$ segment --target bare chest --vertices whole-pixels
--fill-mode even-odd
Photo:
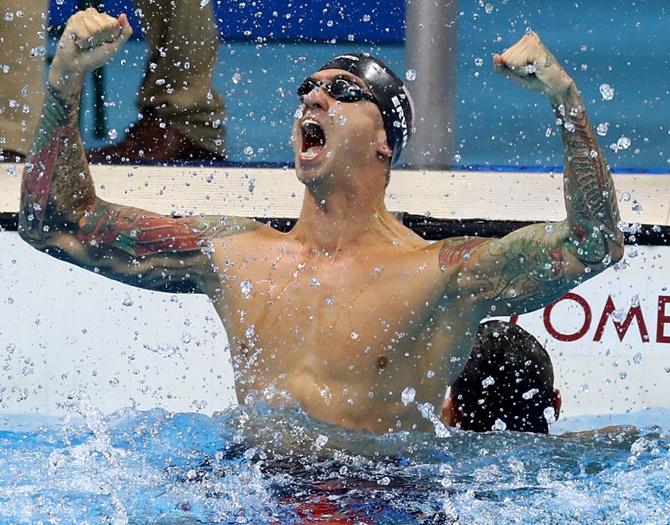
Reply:
[[[240,352],[240,359],[257,354],[263,361],[263,373],[272,375],[272,370],[301,370],[307,374],[332,375],[344,379],[354,369],[372,372],[397,367],[409,357],[422,355],[426,366],[430,366],[432,347],[449,344],[450,334],[444,328],[444,315],[457,317],[463,314],[455,309],[447,313],[440,305],[443,301],[439,268],[431,268],[426,260],[421,258],[386,258],[352,259],[333,263],[321,260],[308,261],[279,256],[274,258],[249,258],[227,269],[222,276],[222,295],[216,306],[225,323],[232,350]]]

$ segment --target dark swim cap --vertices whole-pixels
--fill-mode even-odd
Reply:
[[[413,131],[413,114],[414,110],[412,98],[404,83],[380,60],[373,57],[366,53],[355,53],[342,55],[334,58],[318,70],[341,69],[353,74],[362,80],[373,96],[382,116],[389,146],[393,149],[391,164],[395,164],[402,150],[406,146]]]

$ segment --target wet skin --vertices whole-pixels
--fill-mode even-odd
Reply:
[[[541,87],[559,113],[561,105],[572,109],[565,116],[574,129],[564,132],[567,219],[547,229],[544,223],[523,228],[501,239],[457,238],[428,244],[398,222],[383,204],[390,154],[379,109],[373,102],[339,103],[318,88],[307,95],[293,129],[297,176],[306,188],[300,219],[290,233],[280,233],[251,219],[224,217],[168,217],[103,201],[96,196],[76,124],[82,76],[75,64],[95,68],[118,48],[118,34],[129,36],[124,21],[89,10],[70,19],[49,76],[50,90],[23,179],[20,224],[20,236],[40,250],[119,281],[154,290],[207,294],[212,300],[229,337],[239,401],[260,397],[279,399],[282,391],[314,417],[343,426],[381,432],[392,430],[430,430],[434,424],[420,414],[417,404],[430,403],[438,412],[446,388],[464,366],[480,320],[487,315],[508,315],[541,307],[620,258],[623,240],[616,226],[619,219],[612,180],[590,126],[577,89],[534,35],[525,38],[497,59],[499,67],[508,64],[513,75],[518,56],[535,56],[544,69],[536,75]],[[304,154],[309,142],[302,126],[308,118],[316,122],[326,140],[318,154]],[[314,79],[324,81],[349,74],[338,69],[314,73]],[[417,390],[413,402],[404,404],[400,395],[408,386]],[[86,54],[107,49],[111,51],[92,58]]]

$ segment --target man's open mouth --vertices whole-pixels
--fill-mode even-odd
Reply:
[[[302,145],[300,157],[304,160],[314,160],[323,152],[326,142],[325,134],[319,123],[311,119],[306,119],[301,123],[302,141]]]

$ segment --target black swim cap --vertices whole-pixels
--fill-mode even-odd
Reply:
[[[391,163],[395,164],[402,150],[406,146],[413,131],[413,103],[410,93],[404,84],[381,60],[377,59],[366,53],[355,53],[338,56],[326,63],[319,71],[327,69],[341,69],[353,74],[362,80],[373,96],[380,110],[384,124],[388,142],[393,151]]]

